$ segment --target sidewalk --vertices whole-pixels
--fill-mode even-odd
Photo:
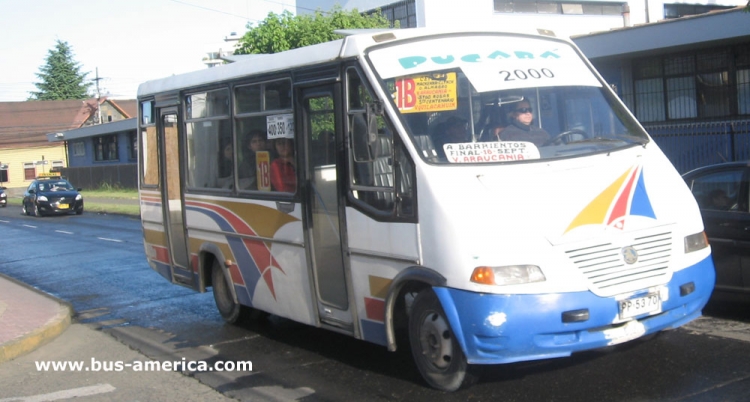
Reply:
[[[111,401],[116,402],[149,401],[172,402],[196,401],[207,402],[228,402],[233,400],[190,376],[171,369],[155,370],[116,369],[115,364],[147,362],[151,359],[117,340],[112,336],[85,324],[71,323],[72,307],[68,304],[0,273],[0,402],[60,401],[73,399],[83,402]],[[72,363],[58,368],[42,364]],[[85,364],[76,369],[71,365],[76,362]],[[101,367],[93,367],[94,362],[100,363]],[[172,355],[168,359],[180,361]],[[253,400],[269,400],[263,398]]]
[[[28,353],[55,338],[69,327],[73,310],[71,306],[27,285],[0,274],[0,364]]]

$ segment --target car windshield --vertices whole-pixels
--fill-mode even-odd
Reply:
[[[75,188],[68,182],[64,180],[60,180],[58,181],[48,182],[39,184],[39,191],[51,191],[53,192],[58,191],[71,191]]]
[[[565,42],[548,39],[506,35],[474,35],[442,38],[385,47],[372,51],[369,56],[384,85],[384,91],[390,94],[401,121],[424,159],[434,163],[497,163],[564,158],[611,151],[616,149],[646,144],[649,140],[646,134],[611,92],[607,90],[574,49]]]

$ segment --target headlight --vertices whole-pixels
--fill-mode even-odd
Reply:
[[[703,249],[709,246],[709,243],[705,232],[701,232],[684,237],[684,247],[685,253],[689,253],[695,251]]]
[[[0,194],[0,198],[6,198],[7,195],[5,193],[1,193],[3,194]]]
[[[37,199],[37,201],[43,201],[47,202],[48,200],[46,196],[38,196]]]
[[[82,200],[82,195],[78,194],[75,198],[75,200]]]
[[[477,283],[491,285],[508,285],[541,282],[545,281],[546,279],[540,268],[534,265],[515,265],[511,266],[492,267],[484,266],[476,267],[471,276],[471,281]]]

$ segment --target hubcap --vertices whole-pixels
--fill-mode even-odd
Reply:
[[[444,369],[450,365],[452,358],[452,340],[450,330],[448,325],[444,318],[439,314],[435,312],[429,312],[425,316],[420,329],[420,340],[422,352],[429,362],[437,368]]]

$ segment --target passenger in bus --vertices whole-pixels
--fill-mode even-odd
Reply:
[[[260,130],[252,130],[246,138],[242,162],[238,168],[239,186],[240,189],[244,189],[257,190],[257,178],[256,155],[257,151],[267,151],[266,140],[266,134]]]
[[[229,143],[222,148],[221,159],[219,163],[219,177],[217,183],[219,188],[232,189],[234,180],[233,178],[234,158],[233,144]]]
[[[274,146],[278,154],[277,158],[272,161],[270,168],[271,180],[271,184],[274,191],[293,193],[296,191],[296,163],[294,155],[294,144],[293,139],[287,138],[274,139]]]
[[[451,116],[440,126],[439,126],[433,142],[439,157],[445,159],[446,157],[443,145],[449,144],[469,142],[468,128],[466,120],[456,116]]]
[[[537,146],[542,146],[550,139],[550,135],[544,130],[532,124],[534,118],[533,111],[529,101],[524,100],[517,103],[510,113],[510,125],[503,129],[499,136],[502,141],[526,141],[534,143]]]

